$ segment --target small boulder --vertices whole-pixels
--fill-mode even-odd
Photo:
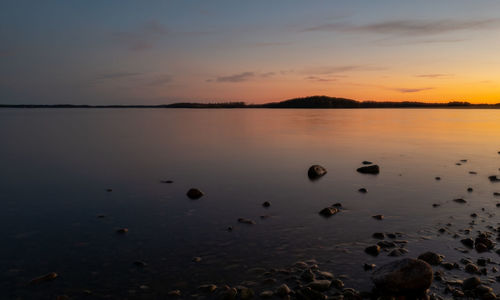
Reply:
[[[492,175],[487,178],[491,181],[489,182],[500,182],[500,177],[499,179],[496,175]]]
[[[357,172],[364,174],[370,174],[375,175],[380,173],[380,169],[378,165],[372,165],[368,166],[364,166],[357,169]]]
[[[186,195],[187,195],[187,197],[193,200],[195,200],[200,198],[205,194],[202,191],[196,188],[192,188],[190,189],[189,189]]]
[[[370,161],[363,161],[362,164],[365,165],[371,165],[374,164]]]
[[[364,194],[367,193],[367,189],[365,188],[362,188],[358,189],[358,193],[359,192]]]
[[[370,254],[368,255],[376,256],[380,253],[381,249],[382,248],[378,245],[372,245],[374,246],[370,246],[364,249],[365,253]]]
[[[323,176],[327,173],[327,170],[323,167],[319,165],[312,165],[308,170],[308,176],[310,180],[314,180],[318,179]]]
[[[396,295],[420,295],[424,294],[431,284],[433,279],[433,272],[431,266],[423,260],[406,258],[389,263],[376,270],[373,274],[372,279],[377,289],[383,294]]]
[[[238,222],[244,224],[252,225],[257,224],[254,221],[246,218],[240,218],[239,217]]]
[[[452,200],[457,203],[463,204],[467,203],[467,201],[461,198],[457,198],[457,199]]]
[[[332,282],[329,280],[314,280],[314,281],[308,284],[307,286],[314,290],[319,291],[327,291],[330,287]]]
[[[443,256],[430,251],[424,253],[417,257],[420,259],[430,264],[431,265],[438,265],[442,262],[443,258]]]
[[[268,201],[266,201],[262,203],[262,206],[267,208],[271,206],[271,203]]]
[[[40,276],[31,280],[30,283],[31,284],[33,285],[42,283],[54,280],[55,279],[59,276],[58,275],[56,272],[50,272],[50,273]]]
[[[283,284],[277,288],[276,293],[278,296],[283,297],[284,297],[291,293],[291,289],[285,284]]]
[[[337,208],[333,207],[327,207],[323,209],[318,213],[322,216],[325,217],[330,217],[334,215],[340,211]]]
[[[378,220],[383,220],[384,218],[384,216],[380,214],[379,215],[375,215],[371,217],[375,219]]]

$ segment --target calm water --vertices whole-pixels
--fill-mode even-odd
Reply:
[[[363,253],[363,248],[375,242],[371,237],[373,231],[402,232],[408,241],[409,257],[413,257],[430,248],[444,253],[451,262],[464,256],[454,249],[462,245],[450,235],[437,236],[437,229],[450,221],[452,230],[466,228],[470,213],[485,208],[485,212],[496,213],[494,192],[500,192],[500,184],[490,183],[486,176],[500,173],[500,110],[363,109],[355,110],[221,110],[77,109],[31,110],[2,109],[0,113],[0,282],[1,299],[55,299],[56,295],[67,294],[78,300],[89,289],[95,299],[152,299],[174,288],[189,290],[204,282],[236,284],[251,277],[245,270],[256,267],[283,267],[299,260],[315,258],[327,272],[349,275],[346,286],[370,289],[369,273],[362,271],[363,262],[381,264],[392,259],[385,254],[373,258]],[[310,182],[306,176],[308,167],[318,162],[330,171],[320,181]],[[364,159],[380,164],[381,173],[377,176],[359,174],[355,171]],[[346,210],[328,219],[321,218],[316,212],[336,202],[342,203]],[[55,271],[61,276],[52,282],[34,287],[26,285],[31,279]],[[198,187],[206,193],[201,200],[191,201],[184,195],[190,187]],[[478,224],[496,226],[498,219],[479,216]],[[238,224],[239,217],[254,219],[255,225]],[[129,227],[128,235],[116,235],[115,229]],[[469,202],[461,206],[450,200],[461,197]],[[137,259],[149,265],[142,269],[132,265]],[[375,214],[385,214],[385,220],[379,222],[370,217]],[[260,205],[269,200],[273,205],[267,210]],[[196,255],[203,258],[198,264],[191,261]],[[368,194],[357,193],[362,186],[368,189]],[[161,184],[160,180],[174,180],[173,184]],[[432,203],[442,203],[441,208],[432,208]],[[467,187],[473,187],[475,192],[467,193]],[[469,160],[461,165],[455,164],[463,159]],[[495,254],[481,255],[498,259]],[[232,233],[225,229],[233,225]]]

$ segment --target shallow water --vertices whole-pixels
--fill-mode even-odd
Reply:
[[[299,260],[316,259],[324,270],[349,276],[345,281],[347,286],[367,290],[371,288],[370,274],[361,268],[364,262],[380,265],[393,259],[384,253],[375,258],[365,254],[362,249],[376,242],[371,236],[373,232],[402,232],[408,242],[408,258],[430,249],[445,254],[450,262],[465,256],[454,249],[463,245],[450,234],[439,235],[436,230],[449,223],[452,232],[468,227],[470,213],[479,212],[478,226],[497,225],[497,218],[488,216],[497,212],[494,192],[500,192],[500,183],[491,183],[486,177],[500,173],[500,110],[428,109],[285,110],[249,109],[238,110],[148,109],[2,109],[0,114],[0,233],[3,241],[0,250],[0,291],[5,299],[54,299],[56,295],[67,294],[78,300],[88,289],[96,299],[152,299],[174,288],[189,290],[202,283],[225,283],[233,285],[252,277],[245,270],[256,267],[273,268],[289,265]],[[355,172],[363,160],[375,162],[382,168],[379,175],[365,175]],[[311,164],[320,164],[328,169],[327,175],[315,182],[308,181],[307,170]],[[328,219],[318,216],[318,210],[337,202],[343,203],[344,211]],[[33,287],[27,285],[31,279],[49,272],[57,272],[60,277],[52,282]],[[189,200],[185,194],[190,187],[200,188],[206,195],[198,200]],[[497,255],[471,252],[468,257],[490,257],[498,261]],[[238,224],[239,217],[255,219],[256,225]],[[121,226],[130,229],[124,236],[114,233]],[[139,259],[149,265],[141,269],[132,264]],[[469,201],[464,206],[451,201],[461,197]],[[375,214],[386,215],[382,222],[370,217]],[[267,210],[260,205],[265,200],[273,203]],[[356,191],[362,187],[369,189],[366,195]],[[203,259],[198,264],[191,261],[197,256]],[[174,180],[172,184],[159,183],[162,180]],[[471,194],[465,190],[469,187],[475,188]],[[443,204],[433,209],[433,203]],[[232,233],[225,229],[233,225]]]

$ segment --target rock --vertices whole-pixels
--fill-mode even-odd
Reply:
[[[162,183],[169,184],[173,183],[173,181],[171,180],[164,180],[160,182]]]
[[[441,266],[448,270],[456,269],[454,268],[456,267],[455,264],[448,262],[445,262],[441,263]]]
[[[239,223],[252,225],[257,224],[252,220],[244,218],[239,218],[238,221]]]
[[[309,287],[304,287],[297,291],[297,299],[310,300],[326,300],[327,298],[327,296],[322,294],[322,293],[312,289]]]
[[[307,285],[307,287],[309,287],[314,290],[319,291],[327,291],[330,287],[332,283],[331,281],[327,280],[315,280]]]
[[[337,289],[342,290],[344,286],[343,280],[342,282],[340,279],[335,279],[331,281],[331,286],[332,286]]]
[[[380,215],[375,215],[371,217],[375,219],[378,220],[383,220],[384,218],[384,216],[379,214]]]
[[[357,172],[364,174],[370,174],[374,175],[379,174],[380,170],[380,169],[378,165],[371,165],[369,166],[364,166],[357,169]]]
[[[487,246],[485,244],[481,243],[476,243],[475,246],[475,248],[478,253],[482,253],[487,251],[489,250]]]
[[[442,262],[443,258],[443,256],[429,251],[424,253],[417,257],[420,259],[430,264],[431,265],[438,265]]]
[[[262,298],[269,298],[273,296],[275,294],[271,291],[267,290],[262,292],[258,295]]]
[[[469,174],[473,175],[477,175],[477,172],[473,171],[469,171]]]
[[[322,278],[329,279],[333,279],[334,275],[332,273],[324,271],[320,271],[316,273]]]
[[[340,203],[335,203],[331,206],[340,210],[342,208],[342,204]]]
[[[308,170],[308,176],[310,180],[314,180],[318,179],[323,176],[327,173],[327,170],[323,167],[319,165],[312,165]]]
[[[438,207],[442,205],[435,203],[431,205],[434,207]]]
[[[373,163],[369,161],[363,161],[362,164],[365,165],[372,165]]]
[[[477,250],[477,244],[484,244],[488,250],[493,249],[493,248],[495,245],[495,244],[491,239],[490,240],[486,234],[480,234],[475,240],[476,248]]]
[[[374,246],[370,246],[364,249],[365,253],[370,254],[368,255],[376,256],[380,253],[381,249],[381,247],[377,245],[372,245]]]
[[[333,207],[327,207],[323,209],[318,213],[322,216],[325,217],[330,217],[334,215],[340,211],[337,208]]]
[[[196,188],[192,188],[190,189],[189,189],[186,195],[187,195],[187,197],[193,200],[195,200],[200,198],[205,194],[202,191]]]
[[[374,264],[366,264],[366,262],[363,266],[363,268],[365,271],[372,270],[377,266]]]
[[[357,191],[364,194],[367,193],[367,189],[365,188],[361,188]]]
[[[372,236],[374,238],[379,239],[383,239],[385,238],[385,234],[380,232],[375,232],[377,233],[373,233]]]
[[[372,279],[377,289],[384,294],[395,295],[419,295],[424,294],[431,284],[433,279],[433,272],[431,266],[423,260],[406,258],[389,263],[376,270],[373,274]]]
[[[315,277],[314,273],[309,269],[307,269],[301,273],[301,279],[307,282],[309,282],[314,281]]]
[[[107,192],[111,192],[114,191],[110,188],[106,189]]]
[[[202,258],[200,257],[193,257],[192,262],[196,262],[195,263],[203,261],[202,260]]]
[[[116,233],[121,234],[123,234],[128,233],[129,229],[127,228],[119,228],[121,229],[117,229],[116,232]]]
[[[56,272],[51,272],[49,273],[35,278],[30,281],[30,284],[38,284],[54,280],[55,279],[59,276],[58,275]]]
[[[214,292],[217,288],[217,286],[213,284],[206,284],[198,286],[198,289],[203,292],[210,293]]]
[[[262,205],[263,207],[267,207],[266,208],[271,206],[271,203],[269,201],[265,201]]]
[[[280,285],[276,291],[276,294],[279,296],[284,297],[288,295],[291,291],[289,287],[285,284]]]
[[[235,300],[238,293],[238,290],[235,288],[231,288],[227,286],[225,286],[225,290],[221,293],[220,298],[222,300]]]
[[[398,246],[393,242],[391,241],[381,241],[376,244],[381,247],[383,249],[394,248]]]
[[[500,192],[494,192],[493,195],[496,196],[500,196]]]
[[[464,280],[462,286],[463,290],[472,290],[474,289],[481,284],[481,281],[478,276],[477,278],[475,275],[475,277],[471,277],[467,279]]]
[[[479,267],[472,263],[470,263],[465,266],[465,270],[466,272],[471,274],[475,274],[479,273]]]
[[[388,256],[395,257],[403,256],[404,254],[408,253],[408,250],[403,248],[399,248],[392,250],[388,255]]]
[[[253,289],[244,287],[240,287],[238,290],[239,294],[241,300],[248,300],[254,297],[254,293]]]
[[[452,200],[457,203],[463,204],[467,203],[467,201],[461,198],[457,198],[457,199]]]
[[[500,179],[495,175],[491,175],[493,176],[489,176],[488,178],[490,181],[491,182],[500,182]]]
[[[462,238],[461,243],[470,248],[473,248],[474,246],[474,240],[473,240],[470,238],[465,238],[467,239],[463,239]]]
[[[182,295],[180,290],[172,290],[170,291],[169,291],[167,295],[170,297],[180,297]]]
[[[435,180],[439,181],[440,179],[441,181],[441,177],[435,177]]]
[[[470,187],[468,188],[467,189],[468,192],[473,192],[473,188]]]
[[[148,266],[146,265],[148,264],[143,261],[134,261],[133,264],[138,267],[142,267],[141,268]]]

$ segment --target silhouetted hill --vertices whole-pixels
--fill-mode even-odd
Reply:
[[[323,96],[310,96],[312,97],[298,98],[292,99],[279,102],[263,104],[261,107],[270,108],[356,108],[360,107],[360,102],[351,99],[339,98]]]

